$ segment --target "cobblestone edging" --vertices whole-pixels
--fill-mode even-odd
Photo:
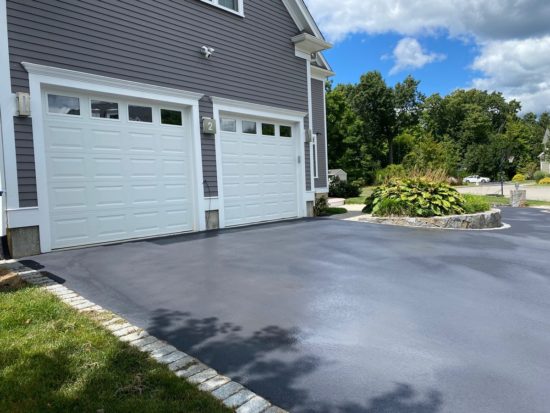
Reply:
[[[440,217],[420,218],[422,217],[374,217],[370,215],[363,215],[349,219],[355,221],[382,224],[425,228],[446,229],[476,230],[505,228],[502,222],[501,210],[493,209],[490,211],[476,214],[456,215]]]
[[[271,404],[270,402],[229,378],[219,374],[213,369],[187,354],[162,341],[117,315],[86,299],[73,291],[43,275],[38,271],[30,269],[17,262],[10,262],[2,265],[10,269],[28,283],[36,286],[56,296],[62,301],[79,312],[84,314],[101,324],[121,341],[127,343],[148,354],[159,363],[164,364],[177,376],[197,386],[199,390],[207,392],[238,413],[287,413],[286,411]]]

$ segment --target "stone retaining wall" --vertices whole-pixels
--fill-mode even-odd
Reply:
[[[420,217],[376,217],[368,215],[364,215],[356,218],[357,221],[384,224],[407,226],[427,228],[452,229],[493,229],[502,227],[501,211],[497,209],[493,209],[483,213],[424,218]]]

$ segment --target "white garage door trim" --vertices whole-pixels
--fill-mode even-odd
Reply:
[[[297,188],[297,217],[304,217],[307,215],[305,199],[306,186],[305,169],[304,165],[305,159],[305,154],[304,145],[305,139],[304,118],[308,113],[254,104],[215,97],[213,99],[213,108],[214,118],[219,122],[222,113],[232,114],[243,117],[251,117],[263,119],[269,119],[291,123],[293,126],[293,136],[297,136],[295,140],[297,157],[296,162],[296,176],[298,177]],[[221,136],[221,129],[219,126],[215,139],[219,203],[218,201],[219,211],[220,228],[226,228],[225,215],[223,166]]]
[[[29,74],[34,148],[39,216],[39,221],[41,253],[48,252],[52,250],[50,221],[44,128],[44,119],[42,111],[44,106],[42,90],[51,86],[75,90],[81,93],[93,94],[98,93],[119,96],[130,99],[132,98],[149,100],[189,107],[190,116],[187,134],[192,138],[193,166],[193,184],[195,220],[195,230],[206,230],[205,215],[205,205],[202,186],[203,182],[198,100],[203,96],[199,94],[100,76],[28,63],[23,63]]]

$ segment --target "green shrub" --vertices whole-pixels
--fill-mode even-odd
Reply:
[[[352,198],[357,197],[361,194],[361,189],[358,185],[345,181],[341,181],[338,177],[332,180],[329,186],[329,196],[336,198]]]
[[[538,171],[533,174],[533,179],[537,182],[538,182],[543,179],[550,176],[550,174],[547,173],[543,171]]]
[[[458,192],[447,184],[440,182],[432,182],[422,178],[412,178],[414,179],[395,180],[376,188],[371,196],[367,198],[365,207],[363,211],[378,216],[396,215],[401,216],[426,217],[460,214],[464,214],[464,208],[465,200]]]
[[[490,210],[491,206],[489,202],[482,196],[466,194],[462,196],[466,202],[462,205],[466,214],[472,214],[480,212],[484,212]]]
[[[315,201],[315,203],[313,209],[314,216],[322,216],[326,215],[329,208],[327,197],[323,196],[319,198]]]
[[[526,180],[526,179],[525,175],[519,173],[515,175],[512,180],[514,182],[522,182]]]
[[[546,177],[542,179],[537,183],[544,185],[550,185],[550,177]]]
[[[396,179],[400,179],[406,177],[406,170],[402,165],[398,164],[392,164],[383,169],[376,171],[376,184],[383,184],[390,180]]]

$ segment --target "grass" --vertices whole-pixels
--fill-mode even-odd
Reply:
[[[479,195],[475,197],[481,198],[492,205],[499,206],[510,206],[510,200],[508,197],[504,197],[493,195]],[[527,202],[527,206],[550,206],[550,202],[546,201],[528,200]]]
[[[373,191],[375,187],[373,186],[368,186],[370,187],[365,187],[363,188],[360,196],[358,197],[350,198],[346,199],[345,204],[350,205],[364,205],[365,203],[365,199],[372,194]]]
[[[326,211],[326,215],[335,215],[344,214],[348,212],[347,209],[339,207],[329,207]]]
[[[491,210],[491,203],[486,200],[484,196],[465,194],[463,196],[466,202],[464,208],[466,214],[471,214],[483,212]]]
[[[29,287],[13,291],[0,291],[0,412],[137,412],[231,412],[215,399],[174,375],[166,366],[162,365],[130,346],[121,342],[93,321],[73,310],[53,296],[34,287]]]

